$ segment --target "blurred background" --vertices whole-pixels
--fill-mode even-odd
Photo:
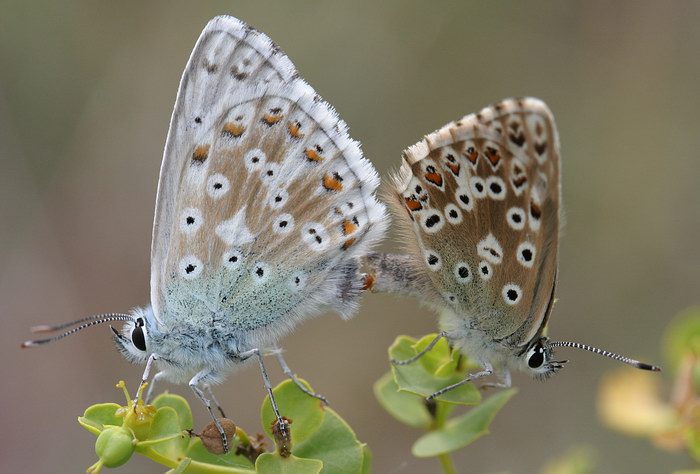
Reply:
[[[143,369],[127,364],[113,347],[107,326],[94,329],[47,348],[19,350],[31,325],[64,321],[103,311],[124,311],[147,302],[152,214],[162,150],[180,76],[200,30],[215,14],[233,14],[268,34],[286,52],[313,87],[338,110],[384,178],[399,165],[401,150],[445,123],[507,96],[532,95],[546,100],[555,114],[561,135],[566,223],[561,243],[560,285],[549,334],[600,346],[661,364],[660,337],[668,321],[680,310],[699,301],[700,265],[700,135],[700,2],[529,2],[307,1],[283,2],[185,1],[0,0],[0,302],[2,322],[0,473],[81,472],[94,461],[93,438],[75,422],[89,404],[123,399],[113,385],[122,377],[133,389]],[[438,471],[437,461],[413,459],[409,448],[419,434],[391,419],[374,400],[371,384],[389,369],[386,350],[398,334],[421,335],[436,330],[436,315],[409,300],[370,294],[356,318],[346,322],[331,314],[307,322],[283,341],[291,367],[325,395],[374,452],[374,473],[424,473]],[[599,421],[596,409],[597,385],[614,362],[581,352],[563,354],[574,361],[546,384],[515,375],[520,392],[497,417],[490,435],[456,455],[456,464],[469,473],[536,472],[549,459],[575,446],[592,446],[601,473],[662,472],[693,466],[688,458],[655,450],[648,442],[609,431]],[[216,392],[233,419],[249,431],[259,430],[258,410],[264,394],[259,372],[253,366],[231,377]],[[199,427],[209,420],[187,387],[166,386],[190,399]],[[159,473],[165,468],[137,458],[123,472]],[[283,377],[270,360],[274,382]],[[398,248],[392,239],[384,248]]]

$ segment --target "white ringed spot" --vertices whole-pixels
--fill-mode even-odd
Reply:
[[[456,225],[461,223],[463,219],[462,212],[457,205],[451,203],[446,206],[445,205],[444,214],[447,220],[451,224]]]
[[[513,283],[510,283],[503,286],[502,295],[505,302],[509,305],[515,305],[521,300],[522,296],[522,292],[521,288],[517,285]]]
[[[273,232],[279,234],[286,234],[290,232],[294,229],[294,217],[290,214],[287,213],[279,215],[273,222],[272,227]]]
[[[440,256],[437,252],[428,249],[424,251],[424,255],[425,261],[428,267],[432,271],[439,271],[442,266],[442,260]]]
[[[187,280],[192,280],[196,278],[200,275],[203,270],[203,264],[198,258],[193,255],[188,255],[180,260],[178,267],[178,271],[181,277]]]
[[[302,240],[313,250],[319,252],[324,250],[330,245],[330,238],[324,226],[317,222],[310,222],[303,225],[300,232]]]
[[[480,276],[482,280],[488,280],[492,277],[493,273],[493,269],[489,263],[485,261],[481,261],[479,264],[479,276]]]
[[[484,181],[481,177],[477,176],[470,177],[470,187],[472,194],[475,198],[480,199],[486,196],[487,192],[486,191],[486,185]]]
[[[202,214],[199,209],[191,207],[185,208],[182,212],[180,220],[180,228],[183,233],[187,235],[191,235],[197,232],[197,231],[201,226],[203,222]]]
[[[249,173],[260,170],[266,161],[267,157],[263,151],[259,149],[255,149],[248,151],[244,157],[244,163]]]
[[[507,221],[510,227],[515,230],[521,230],[524,228],[526,221],[526,216],[525,212],[522,208],[518,207],[512,207],[507,211],[506,218],[507,216]]]
[[[516,253],[516,258],[518,262],[527,268],[532,268],[535,260],[536,251],[536,247],[532,243],[528,242],[522,242],[518,247]]]
[[[501,200],[505,199],[506,195],[506,187],[504,181],[500,177],[496,176],[490,176],[486,181],[486,187],[488,195],[491,199],[497,200]]]
[[[222,258],[222,265],[229,270],[233,270],[237,269],[242,265],[244,257],[242,251],[236,248],[235,248],[224,251]]]
[[[261,284],[268,280],[270,276],[270,266],[263,262],[256,262],[253,267],[251,273],[253,280],[256,284]]]
[[[207,193],[211,198],[216,199],[220,198],[227,193],[230,189],[230,183],[227,177],[222,174],[218,173],[212,175],[208,178],[206,187]]]
[[[454,271],[454,275],[458,283],[464,284],[472,280],[472,274],[471,270],[469,266],[466,262],[458,262],[455,266]]]
[[[477,244],[477,252],[479,256],[493,264],[497,265],[501,263],[503,258],[503,251],[500,244],[493,234],[489,233],[486,237]]]

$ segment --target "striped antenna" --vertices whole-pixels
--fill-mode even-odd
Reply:
[[[660,367],[644,363],[609,351],[597,348],[584,344],[566,341],[550,341],[546,344],[551,348],[558,347],[571,347],[581,349],[614,359],[639,369],[653,371],[661,371]]]
[[[112,321],[133,321],[134,317],[132,315],[120,313],[105,313],[84,318],[71,322],[53,326],[43,325],[32,327],[31,331],[35,333],[41,333],[57,331],[72,326],[79,325],[63,333],[50,338],[24,341],[21,345],[22,348],[33,347],[50,343],[55,342],[89,327]]]

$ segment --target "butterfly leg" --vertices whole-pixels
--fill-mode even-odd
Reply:
[[[496,388],[510,388],[512,384],[510,371],[507,369],[505,369],[501,381],[493,383],[486,383],[481,385],[479,389]]]
[[[277,349],[275,351],[275,355],[282,369],[284,374],[292,380],[298,388],[308,395],[318,399],[324,403],[325,405],[329,404],[327,399],[322,395],[316,393],[310,390],[303,384],[298,379],[295,374],[291,371],[282,355],[281,350]]]
[[[199,386],[203,380],[210,376],[212,374],[210,370],[204,369],[198,373],[190,380],[189,385],[192,390],[195,394],[205,405],[215,425],[221,436],[224,454],[229,451],[228,439],[222,426],[212,409],[210,400],[205,397],[203,392]]]
[[[222,418],[226,418],[226,416],[218,400],[214,394],[210,384],[206,383],[204,386],[205,389],[214,403],[216,407]]]
[[[406,365],[414,362],[422,357],[430,351],[440,339],[447,336],[447,334],[445,331],[441,331],[423,350],[414,356],[408,359],[402,360],[390,359],[391,364],[396,365]]]
[[[152,399],[153,392],[157,381],[164,377],[165,372],[159,371],[153,377],[148,388],[146,397],[144,401],[147,405]]]
[[[137,398],[141,394],[145,384],[147,383],[153,363],[160,357],[156,353],[152,353],[147,360],[146,364],[139,386],[137,390]],[[149,389],[149,395],[151,392]]]
[[[466,378],[456,383],[443,388],[425,398],[429,401],[436,399],[435,398],[464,384],[477,379],[493,374],[493,368],[488,364],[482,371],[472,374],[468,374]]]
[[[275,399],[270,381],[265,367],[260,349],[256,348],[249,351],[237,355],[241,360],[245,360],[253,356],[257,357],[265,388],[268,394],[272,408],[276,418],[276,423],[273,432],[278,443],[278,445],[283,444],[286,446],[291,446],[291,436],[290,432],[289,421],[282,417],[279,410]]]

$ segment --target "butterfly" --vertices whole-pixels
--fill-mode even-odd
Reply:
[[[366,260],[374,279],[372,291],[400,293],[419,297],[441,311],[441,331],[428,347],[411,359],[391,362],[409,364],[429,351],[443,336],[455,348],[476,359],[484,369],[433,394],[431,399],[468,381],[496,373],[501,379],[497,386],[511,386],[511,369],[526,371],[539,379],[546,379],[561,369],[566,361],[552,358],[556,347],[575,347],[607,356],[641,369],[659,371],[657,367],[580,343],[550,340],[544,334],[554,303],[557,278],[561,199],[559,137],[552,113],[542,101],[532,98],[508,99],[446,125],[404,151],[402,165],[389,192],[396,222],[401,228],[409,252],[405,254],[371,254]]]
[[[291,61],[267,36],[235,18],[221,15],[208,22],[193,50],[181,80],[165,146],[157,192],[151,255],[150,304],[125,314],[108,313],[62,325],[36,327],[37,331],[69,330],[53,338],[26,342],[25,347],[48,343],[105,322],[125,321],[122,331],[111,328],[118,349],[130,362],[146,364],[143,381],[147,381],[153,363],[159,370],[152,380],[164,379],[176,383],[187,383],[206,405],[227,447],[226,436],[202,389],[222,381],[226,374],[250,359],[257,359],[279,424],[283,424],[261,357],[267,351],[274,351],[284,371],[305,391],[315,397],[293,376],[277,347],[277,341],[303,320],[329,308],[348,318],[356,311],[364,283],[359,258],[383,237],[389,223],[386,208],[374,196],[380,179],[370,162],[363,157],[358,143],[349,137],[346,125],[332,108],[300,77]]]

